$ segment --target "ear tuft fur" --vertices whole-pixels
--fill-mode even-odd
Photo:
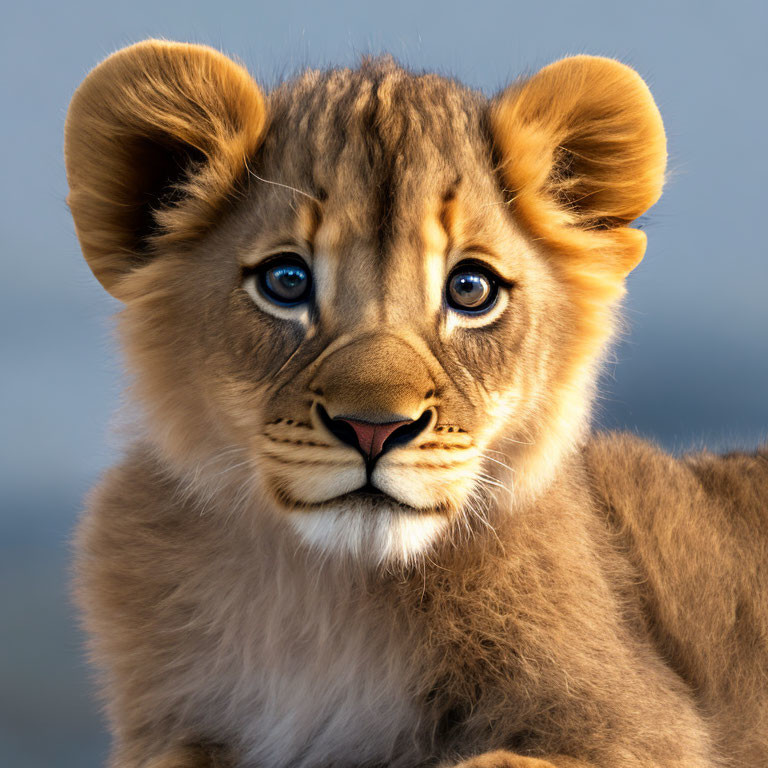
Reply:
[[[245,69],[217,51],[204,46],[148,40],[116,52],[95,68],[75,92],[67,117],[65,131],[65,159],[70,191],[68,198],[83,252],[98,280],[119,299],[121,277],[146,262],[159,245],[180,242],[199,235],[209,228],[260,141],[265,122],[264,100],[259,88]]]
[[[563,267],[600,271],[603,278],[621,281],[642,257],[645,247],[645,235],[626,226],[657,201],[662,191],[666,161],[666,141],[661,117],[646,84],[634,70],[612,59],[579,55],[550,64],[528,80],[511,85],[495,102],[491,117],[492,135],[502,159],[501,175],[525,224],[571,262]]]

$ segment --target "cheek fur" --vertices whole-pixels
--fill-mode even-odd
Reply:
[[[504,391],[515,379],[519,367],[525,364],[524,355],[526,338],[530,334],[532,322],[530,308],[519,290],[512,290],[506,310],[497,319],[487,325],[470,328],[455,327],[445,345],[446,352],[452,360],[471,375],[472,379],[477,382],[485,393]]]
[[[221,350],[227,361],[227,369],[231,374],[257,383],[270,380],[296,351],[306,336],[306,330],[300,323],[288,321],[271,316],[259,310],[245,291],[237,290],[232,294],[229,305],[225,313],[228,318],[227,327],[227,335]]]

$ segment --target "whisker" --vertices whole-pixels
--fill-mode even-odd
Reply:
[[[533,446],[535,445],[535,442],[524,441],[516,440],[508,437],[504,437],[500,439],[505,442],[509,442],[517,444]]]
[[[501,548],[504,552],[504,545],[499,537],[495,528],[487,518],[486,516],[490,509],[490,500],[486,495],[480,496],[478,492],[479,487],[470,496],[464,508],[473,517],[479,521],[485,528],[491,532]],[[473,532],[466,514],[464,516],[464,525],[467,535],[471,536]],[[480,507],[484,508],[485,514],[481,509]]]
[[[292,186],[283,183],[270,180],[261,177],[249,168],[248,171],[249,175],[264,183],[287,189],[310,199],[317,203],[321,202],[314,196],[306,192]]]
[[[211,476],[211,479],[214,479],[222,475],[242,467],[251,464],[251,459],[246,459],[246,460],[230,466],[222,470]]]
[[[489,456],[484,453],[483,458],[493,462],[514,473],[516,470],[509,465],[499,460],[493,458],[493,457]]]
[[[500,488],[505,491],[508,490],[504,484],[489,476],[481,473],[477,473],[476,477],[484,483],[490,485]]]

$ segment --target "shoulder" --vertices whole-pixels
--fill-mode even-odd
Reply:
[[[593,492],[607,502],[631,501],[640,496],[647,497],[649,493],[668,493],[670,486],[686,486],[690,479],[678,459],[666,453],[654,443],[627,433],[598,433],[593,435],[583,449],[583,456]]]
[[[708,497],[731,499],[754,493],[768,499],[768,444],[752,452],[736,452],[717,454],[707,451],[693,452],[675,456],[664,451],[654,443],[626,433],[596,433],[583,448],[583,456],[593,487],[611,497],[623,494],[641,493],[645,496],[660,492],[690,492],[696,489]]]
[[[629,434],[595,434],[583,449],[583,456],[592,495],[597,507],[602,509],[614,525],[624,528],[670,531],[693,526],[711,528],[725,534],[734,535],[768,531],[768,448],[764,447],[751,453],[741,452],[721,455],[706,451],[684,454],[678,457],[665,452],[653,443]]]

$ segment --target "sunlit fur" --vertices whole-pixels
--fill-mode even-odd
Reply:
[[[613,60],[579,56],[555,63],[490,100],[446,78],[409,73],[389,59],[365,60],[357,70],[308,71],[265,95],[241,66],[206,47],[149,41],[115,53],[93,71],[76,92],[67,120],[65,150],[72,212],[85,255],[96,276],[124,305],[118,321],[130,383],[134,439],[91,496],[77,539],[78,595],[103,683],[114,739],[110,768],[304,768],[441,765],[468,768],[720,768],[768,762],[767,454],[673,458],[631,437],[589,435],[590,410],[602,355],[613,334],[625,276],[642,259],[646,236],[630,226],[661,194],[666,156],[663,125],[648,90],[636,72]],[[283,250],[304,258],[315,282],[311,303],[280,307],[261,294],[253,270]],[[331,418],[343,417],[382,422],[418,422],[421,431],[382,454],[368,478],[362,455],[334,434]],[[475,316],[451,308],[444,299],[447,276],[465,260],[495,271],[502,286],[496,304]]]

